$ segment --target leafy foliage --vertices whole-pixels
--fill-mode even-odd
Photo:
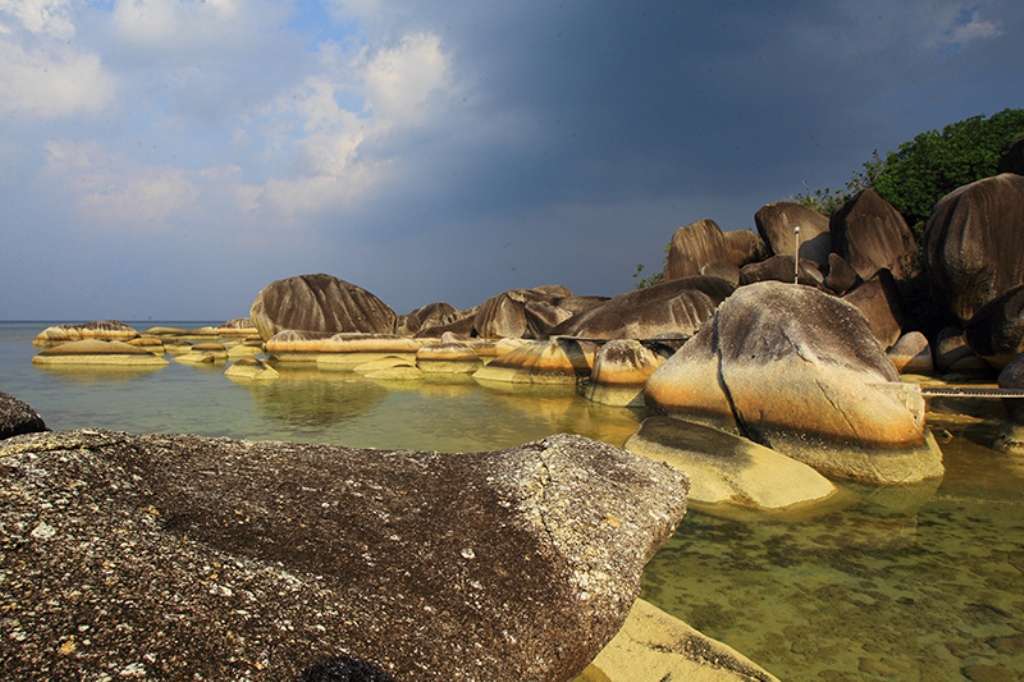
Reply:
[[[636,289],[643,289],[653,286],[662,282],[664,278],[664,272],[658,272],[646,277],[642,276],[642,274],[645,268],[643,264],[638,264],[632,276],[636,283]]]

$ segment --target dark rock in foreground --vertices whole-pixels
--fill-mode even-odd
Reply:
[[[0,391],[0,439],[31,433],[46,431],[47,427],[38,413],[26,403],[10,395]]]
[[[397,316],[394,311],[373,294],[358,286],[327,274],[307,274],[274,281],[259,292],[250,310],[250,316],[264,342],[283,330],[331,333],[361,333],[394,334],[397,326]]]
[[[671,469],[581,437],[560,435],[499,453],[453,454],[355,450],[324,445],[250,442],[189,436],[133,435],[85,430],[20,436],[0,443],[4,480],[0,493],[0,598],[8,643],[0,651],[0,678],[11,679],[141,678],[286,680],[331,672],[331,666],[364,666],[402,680],[567,680],[582,670],[620,628],[637,595],[642,568],[684,515],[687,482]]]

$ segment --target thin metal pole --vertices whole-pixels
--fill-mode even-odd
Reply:
[[[800,247],[800,226],[795,224],[794,229],[795,244],[794,257],[794,284],[799,284],[799,269]]]

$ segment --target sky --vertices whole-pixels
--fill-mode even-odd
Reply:
[[[876,148],[884,153],[919,132],[971,116],[1024,105],[1020,36],[1024,34],[1024,3],[1019,0],[936,0],[629,2],[613,0],[416,2],[367,0],[0,0],[0,319],[226,319],[245,314],[259,289],[276,278],[325,271],[371,290],[400,313],[438,299],[469,307],[506,288],[558,283],[582,294],[612,295],[631,289],[636,264],[660,270],[667,241],[678,226],[709,217],[728,230],[753,227],[753,213],[762,205],[814,187],[841,185]]]

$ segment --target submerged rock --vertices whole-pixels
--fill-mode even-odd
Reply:
[[[931,349],[927,338],[920,331],[914,331],[903,335],[886,354],[898,372],[902,374],[931,374],[934,370],[934,363]]]
[[[668,417],[652,417],[645,420],[624,446],[630,452],[657,461],[662,461],[687,475],[691,485],[689,497],[691,501],[708,504],[727,504],[764,510],[776,510],[822,500],[832,495],[837,490],[828,480],[808,465],[742,437],[702,425]]]
[[[612,340],[600,347],[596,354],[589,381],[584,390],[585,397],[594,402],[616,406],[643,406],[643,387],[650,376],[665,358],[635,340]]]
[[[264,443],[183,436],[79,431],[21,436],[0,442],[4,481],[0,488],[0,597],[7,623],[17,622],[18,646],[6,648],[0,664],[6,679],[94,679],[118,670],[163,679],[291,680],[334,657],[351,657],[401,680],[567,680],[584,669],[619,629],[636,598],[644,565],[675,530],[685,511],[686,477],[664,466],[578,436],[559,435],[500,452],[465,454],[350,449],[319,444]],[[62,655],[68,639],[74,639],[75,655]]]
[[[778,682],[777,678],[732,648],[707,636],[642,599],[638,599],[634,604],[622,629],[575,682]]]
[[[935,299],[948,303],[948,308],[962,323],[966,323],[985,305],[1013,287],[1024,284],[1024,176],[1005,173],[963,186],[942,198],[936,205],[925,231],[925,253],[928,274]]]
[[[85,365],[154,366],[163,366],[168,364],[166,360],[141,347],[118,341],[89,340],[74,341],[49,347],[34,356],[32,362],[41,365]]]
[[[903,280],[914,274],[913,262],[917,247],[913,235],[901,214],[872,188],[868,188],[851,197],[830,219],[831,244],[834,252],[844,259],[863,280],[870,280],[880,269],[887,269],[898,280]]]
[[[398,315],[371,292],[356,285],[326,274],[308,274],[277,280],[260,291],[251,307],[250,316],[265,341],[284,330],[293,330],[328,333],[356,333],[395,334]]]
[[[225,376],[234,379],[262,381],[278,379],[280,375],[272,366],[265,362],[256,358],[248,357],[244,357],[237,360],[230,365],[225,372]]]
[[[138,330],[122,322],[110,320],[95,321],[79,324],[62,324],[50,326],[38,334],[33,341],[34,346],[44,346],[91,339],[109,341],[114,340],[125,341],[139,336]]]
[[[744,436],[804,462],[826,475],[880,484],[903,484],[943,475],[941,453],[925,426],[925,402],[918,389],[900,383],[898,374],[874,338],[863,316],[850,304],[813,288],[768,282],[743,287],[723,303],[708,324],[650,377],[644,392],[648,404],[679,416]]]
[[[39,432],[48,430],[41,416],[28,404],[0,390],[0,440],[24,434]]]
[[[660,284],[620,295],[593,309],[569,320],[552,331],[552,335],[572,336],[590,339],[650,339],[658,337],[687,337],[693,335],[710,316],[721,302],[735,290],[725,281],[712,277],[691,277]]]
[[[779,202],[763,206],[754,216],[758,231],[774,255],[794,257],[796,241],[794,234],[794,227],[800,225],[800,260],[811,260],[821,267],[827,266],[829,254],[832,250],[829,226],[829,218],[818,212],[794,202]]]

